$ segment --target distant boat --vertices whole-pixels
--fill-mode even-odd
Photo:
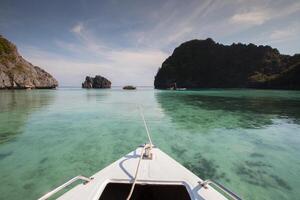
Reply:
[[[43,196],[38,200],[45,200],[51,197],[58,192],[64,189],[79,179],[85,182],[76,186],[58,198],[60,200],[136,200],[156,200],[161,199],[184,200],[224,200],[229,199],[240,200],[242,199],[222,185],[213,181],[209,180],[204,181],[156,147],[152,143],[146,123],[143,116],[144,123],[147,133],[149,142],[139,147],[135,150],[129,153],[98,172],[91,177],[77,176]]]
[[[128,86],[124,86],[123,89],[126,90],[135,90],[136,88],[136,87],[129,85]]]
[[[177,83],[176,82],[172,84],[169,85],[171,86],[167,89],[172,90],[185,90],[188,88],[181,88],[177,87]]]
[[[187,88],[176,88],[172,87],[167,89],[172,90],[179,90],[180,91],[187,90]]]

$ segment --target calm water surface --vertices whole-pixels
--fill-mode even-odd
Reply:
[[[36,199],[54,187],[79,174],[90,176],[121,156],[133,150],[140,144],[146,142],[146,136],[137,106],[138,103],[143,106],[145,115],[152,133],[152,138],[155,144],[185,166],[204,179],[208,178],[217,180],[241,195],[245,199],[254,200],[271,199],[275,200],[284,199],[299,199],[300,193],[299,187],[300,183],[300,92],[286,91],[246,90],[213,90],[191,91],[160,91],[149,89],[140,89],[136,91],[124,91],[116,89],[103,90],[59,89],[57,90],[0,91],[0,199]]]

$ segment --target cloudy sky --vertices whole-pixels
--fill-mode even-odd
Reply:
[[[192,39],[204,39],[211,36],[218,43],[229,44],[236,42],[270,45],[276,48],[282,53],[291,55],[300,52],[300,0],[294,0],[160,0],[50,0],[0,0],[1,4],[0,11],[0,33],[17,45],[19,50],[24,57],[35,65],[40,66],[55,76],[62,86],[79,86],[86,75],[93,75],[100,74],[110,79],[115,86],[128,84],[152,86],[154,77],[162,62],[172,53],[173,49],[183,42]]]

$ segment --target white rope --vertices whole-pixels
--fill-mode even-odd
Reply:
[[[152,142],[149,131],[147,124],[144,117],[143,111],[141,106],[139,106],[141,116],[143,120],[143,121],[146,131],[148,137],[149,143],[151,145],[151,149],[153,145]]]
[[[140,164],[141,161],[143,157],[144,151],[147,147],[146,143],[145,146],[142,148],[140,156],[136,170],[134,180],[132,185],[131,188],[130,192],[127,198],[126,199],[126,200],[130,200],[131,197],[133,193],[137,179],[138,172]]]
[[[130,199],[132,195],[136,184],[137,178],[138,173],[140,164],[143,157],[143,156],[145,149],[150,148],[151,151],[153,145],[152,142],[149,131],[146,121],[144,117],[143,111],[141,106],[139,106],[140,113],[143,120],[144,125],[145,127],[149,142],[149,144],[145,144],[141,151],[141,153],[136,170],[134,180],[132,185],[131,188],[130,192],[126,200],[130,200]]]

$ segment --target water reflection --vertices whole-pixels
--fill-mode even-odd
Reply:
[[[30,91],[22,90],[4,90],[0,92],[0,143],[6,142],[12,140],[18,134],[22,133],[22,129],[31,113],[36,111],[52,103],[55,97],[55,91],[41,90],[34,90]]]
[[[165,113],[170,116],[174,123],[184,128],[197,130],[205,128],[260,128],[264,126],[272,124],[274,119],[281,118],[285,118],[299,124],[300,124],[300,102],[299,98],[286,98],[267,96],[255,96],[257,95],[247,96],[240,95],[232,96],[228,95],[225,91],[223,92],[224,96],[215,96],[210,93],[200,92],[192,92],[188,91],[184,92],[160,92],[156,93],[156,98]]]
[[[107,98],[110,96],[111,96],[111,90],[109,89],[85,89],[84,93],[85,91],[87,101],[94,101],[94,100],[102,102]]]

